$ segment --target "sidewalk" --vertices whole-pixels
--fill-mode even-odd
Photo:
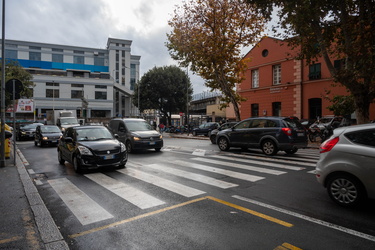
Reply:
[[[0,210],[1,214],[0,221],[0,249],[69,249],[60,232],[54,222],[49,212],[39,194],[24,165],[23,157],[21,152],[17,150],[16,159],[16,166],[14,166],[13,151],[12,147],[11,158],[5,160],[5,167],[0,168]]]

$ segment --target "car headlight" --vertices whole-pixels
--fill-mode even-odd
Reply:
[[[26,133],[27,132],[21,131],[21,134],[25,135]]]
[[[44,137],[41,139],[45,140],[48,140],[48,137]]]
[[[121,148],[121,152],[125,152],[126,151],[126,147],[125,144],[121,143],[120,144]]]
[[[61,131],[64,132],[65,130],[65,128],[61,128]]]
[[[161,134],[159,138],[162,139],[163,137]]]
[[[92,153],[87,147],[83,146],[78,146],[78,150],[79,150],[81,155],[93,155]]]
[[[134,137],[136,136],[133,137],[134,141],[139,141],[141,139],[138,137]]]

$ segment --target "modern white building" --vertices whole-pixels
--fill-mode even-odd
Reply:
[[[132,41],[112,38],[108,38],[106,49],[91,48],[63,45],[11,40],[5,40],[5,58],[18,61],[22,67],[32,74],[35,86],[33,92],[34,105],[38,116],[43,117],[47,110],[70,109],[77,110],[78,117],[85,118],[107,118],[117,116],[127,117],[138,116],[140,111],[132,104],[132,95],[139,78],[140,56],[131,55],[131,47]]]

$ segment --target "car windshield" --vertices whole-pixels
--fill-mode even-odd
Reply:
[[[71,118],[67,118],[61,119],[61,124],[63,125],[78,124],[78,122],[76,118],[72,117]]]
[[[320,119],[319,122],[322,123],[328,123],[334,118],[332,117],[324,117]]]
[[[128,120],[130,121],[125,121],[125,123],[129,131],[133,132],[136,131],[146,131],[153,130],[150,124],[149,125],[146,121],[140,120],[142,121],[132,120]]]
[[[37,125],[38,126],[42,124],[27,124],[25,125],[21,125],[20,128],[22,129],[26,129],[24,130],[29,129],[36,129]]]
[[[113,137],[111,133],[105,128],[87,128],[85,129],[77,129],[76,132],[76,137],[77,141],[93,141],[100,140],[113,139]]]
[[[41,131],[41,132],[52,133],[59,133],[61,132],[59,128],[56,126],[42,126],[40,127]]]

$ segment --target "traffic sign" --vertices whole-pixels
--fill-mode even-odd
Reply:
[[[23,85],[21,81],[17,79],[11,79],[7,81],[6,84],[5,88],[7,92],[13,95],[13,83],[14,85],[14,89],[15,91],[14,95],[14,99],[20,99],[20,94],[23,90]]]

